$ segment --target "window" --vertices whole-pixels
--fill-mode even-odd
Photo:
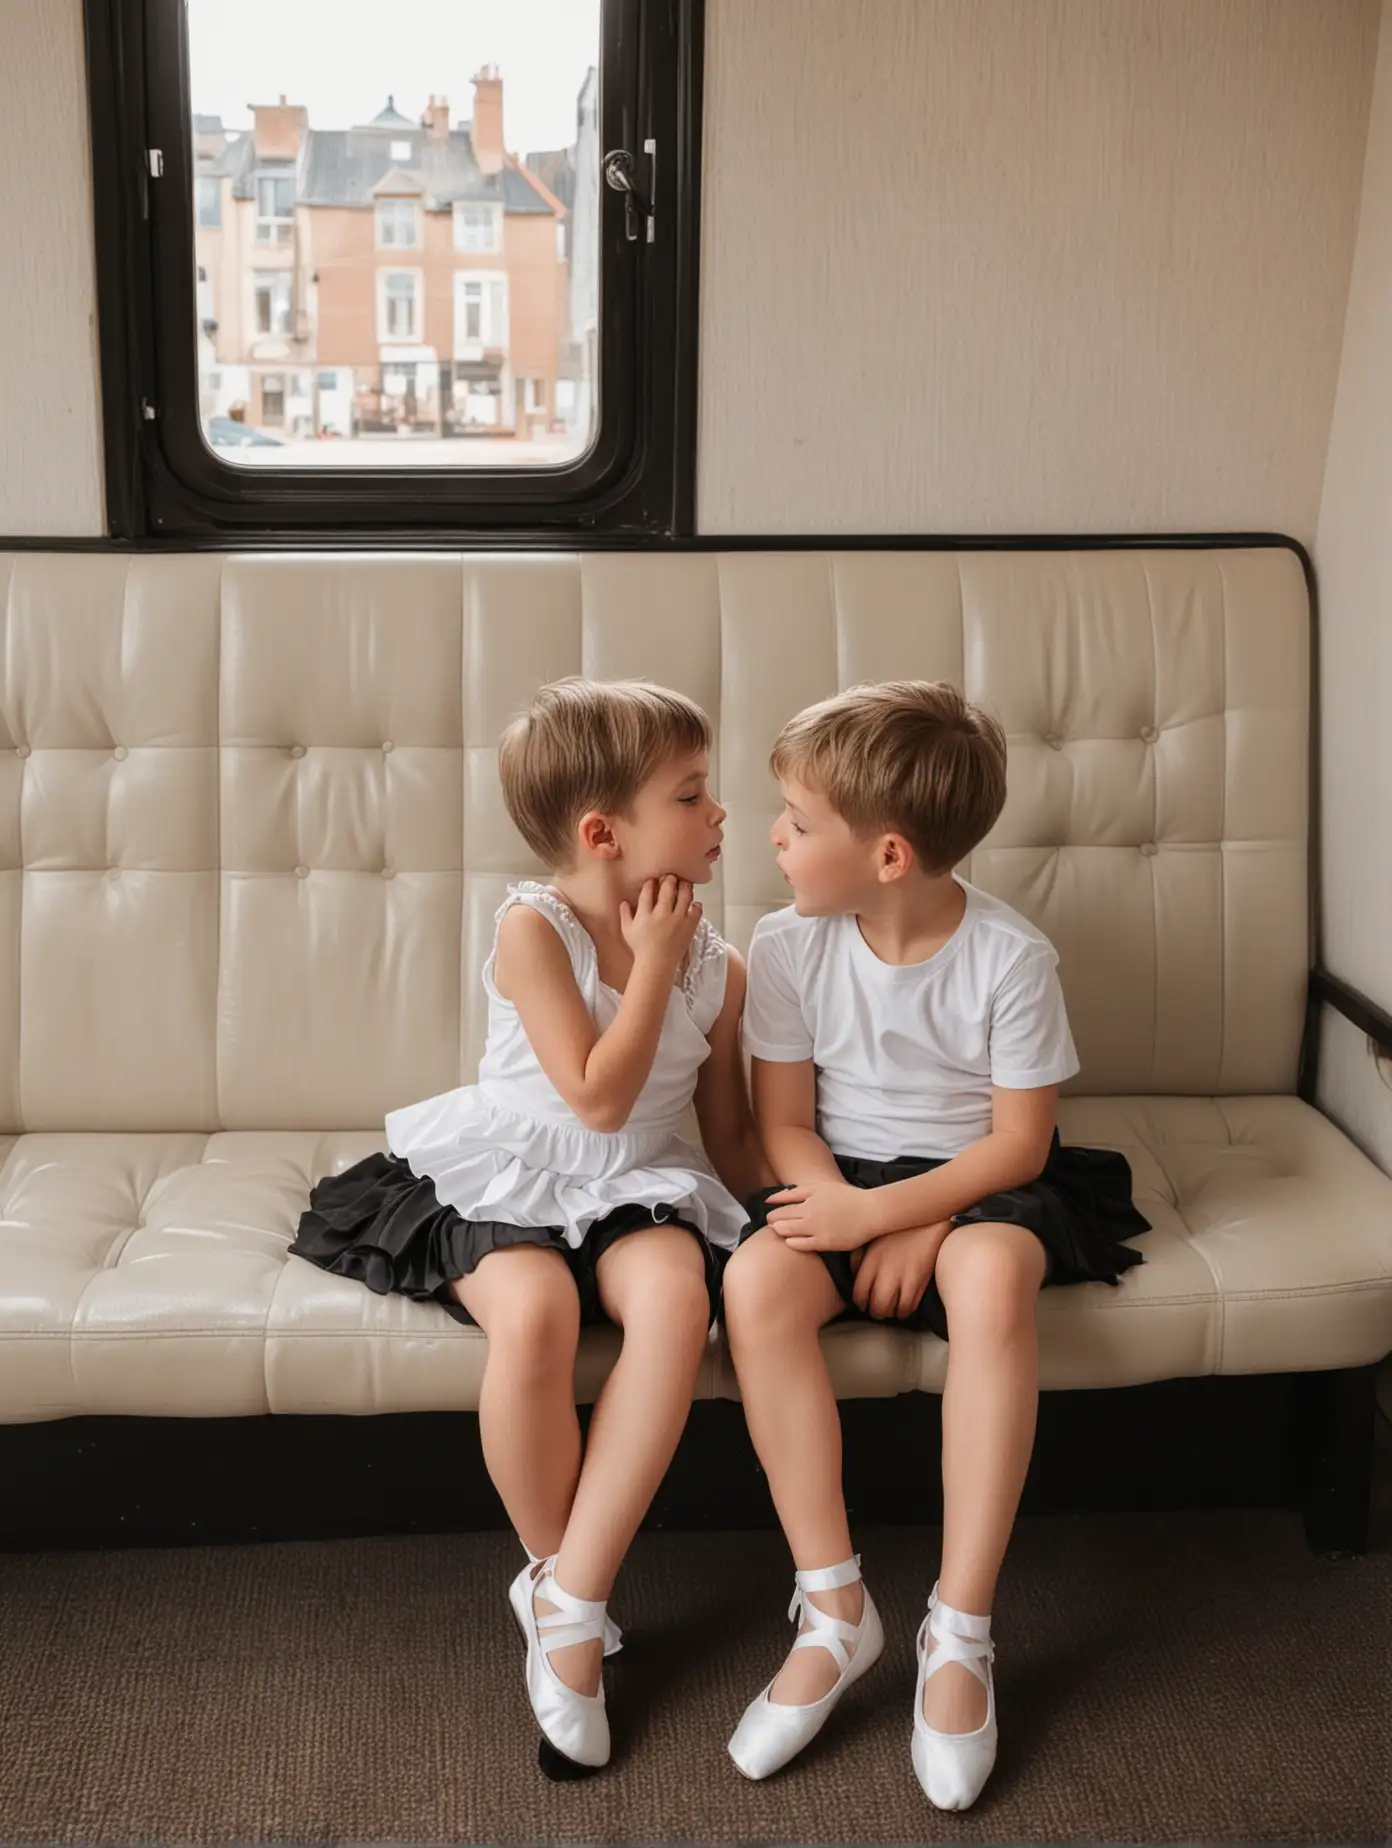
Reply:
[[[689,530],[692,503],[701,8],[654,0],[478,0],[466,11],[427,0],[393,0],[389,31],[344,35],[335,0],[88,0],[91,123],[110,524],[122,537],[390,532],[617,534],[625,544]],[[274,444],[212,442],[214,423],[258,423],[267,400],[280,420]],[[627,149],[634,193],[604,185],[601,156]],[[334,82],[310,82],[304,48],[334,44]],[[225,143],[215,154],[195,152],[193,120],[218,117]],[[420,196],[377,195],[394,167],[421,176]],[[214,202],[213,178],[220,186],[221,239],[195,252]],[[200,254],[210,277],[200,315],[194,271]],[[567,376],[564,400],[550,374],[559,363]],[[162,149],[162,170],[151,174],[148,149]],[[477,63],[495,43],[505,62]]]
[[[221,180],[215,177],[200,176],[197,181],[197,223],[200,228],[219,228],[221,224]]]
[[[257,272],[254,279],[254,325],[256,334],[283,337],[291,333],[292,301],[292,277],[288,271]]]
[[[418,243],[418,208],[414,200],[389,198],[378,201],[376,212],[378,246],[382,248],[415,248]]]
[[[418,298],[420,275],[419,271],[384,271],[381,276],[381,290],[379,304],[379,340],[386,342],[415,342],[419,336]]]
[[[259,243],[288,243],[292,239],[295,196],[293,175],[261,175],[256,181],[257,222],[256,238]]]
[[[502,250],[502,207],[497,205],[456,202],[454,209],[454,242],[456,251],[485,254]]]
[[[262,424],[277,426],[284,424],[285,404],[285,385],[284,376],[280,374],[264,374],[261,381]]]
[[[506,352],[508,345],[508,278],[504,273],[455,272],[455,350],[458,357],[469,357],[469,349],[487,349]]]

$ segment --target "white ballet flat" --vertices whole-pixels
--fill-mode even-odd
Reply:
[[[994,1657],[990,1617],[961,1612],[939,1599],[936,1583],[917,1640],[918,1661],[911,1754],[914,1770],[922,1790],[935,1806],[944,1810],[966,1810],[976,1801],[990,1774],[996,1760],[998,1737],[992,1665]],[[925,1682],[946,1662],[960,1662],[982,1681],[987,1690],[988,1714],[981,1728],[969,1733],[945,1733],[928,1726],[923,1716]]]
[[[512,1600],[527,1643],[526,1676],[528,1696],[542,1734],[537,1759],[543,1772],[555,1781],[585,1776],[607,1764],[610,1754],[610,1736],[602,1681],[597,1695],[583,1695],[565,1685],[550,1666],[549,1655],[555,1650],[603,1638],[606,1612],[605,1602],[579,1600],[563,1590],[554,1579],[554,1560],[546,1560],[535,1573],[530,1565],[520,1577],[526,1581],[523,1596]],[[558,1607],[554,1612],[537,1616],[533,1600],[537,1595]]]
[[[525,1638],[526,1628],[524,1609],[532,1594],[533,1586],[532,1569],[543,1564],[554,1563],[554,1554],[548,1561],[531,1554],[529,1549],[524,1549],[527,1553],[528,1565],[521,1570],[509,1587],[509,1601],[517,1622]],[[622,1630],[606,1613],[603,1652],[605,1660],[617,1656],[623,1648]]]
[[[870,1668],[883,1652],[884,1638],[880,1617],[866,1588],[861,1619],[857,1625],[837,1619],[810,1602],[806,1593],[843,1587],[861,1579],[858,1555],[834,1567],[796,1572],[796,1589],[788,1614],[796,1625],[805,1615],[812,1627],[797,1636],[792,1649],[823,1647],[834,1657],[841,1672],[833,1688],[816,1703],[798,1706],[772,1702],[769,1697],[772,1681],[745,1711],[727,1748],[737,1768],[750,1780],[761,1780],[782,1768],[817,1736],[847,1688]]]

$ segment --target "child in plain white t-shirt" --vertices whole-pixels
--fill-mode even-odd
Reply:
[[[782,731],[771,760],[786,804],[771,834],[794,904],[760,920],[751,943],[744,1033],[760,1136],[783,1186],[754,1196],[750,1225],[724,1276],[724,1315],[749,1427],[796,1563],[798,1635],[785,1667],[748,1708],[729,1746],[737,1766],[754,1779],[780,1768],[817,1734],[843,1691],[879,1657],[883,1630],[852,1553],[842,1490],[840,1416],[817,1334],[842,1314],[951,1336],[943,1412],[944,1543],[941,1573],[920,1632],[911,1758],[924,1793],[941,1809],[969,1808],[990,1774],[997,1746],[989,1612],[1033,1443],[1038,1390],[1035,1303],[1041,1285],[1117,1280],[1142,1254],[1121,1240],[1149,1228],[1132,1203],[1129,1165],[1118,1152],[1061,1147],[1055,1127],[1057,1087],[1079,1069],[1051,943],[1019,913],[951,872],[991,829],[1005,801],[1006,746],[1000,727],[948,684],[907,681],[857,688],[799,714]]]

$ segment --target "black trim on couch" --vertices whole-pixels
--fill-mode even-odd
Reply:
[[[1323,968],[1317,968],[1311,975],[1311,991],[1316,1001],[1326,1003],[1374,1041],[1380,1053],[1392,1054],[1392,1014],[1387,1011]]]
[[[379,553],[386,551],[530,552],[556,551],[578,553],[637,551],[652,553],[929,551],[938,552],[1287,549],[1299,559],[1311,596],[1312,621],[1315,608],[1313,563],[1303,543],[1280,532],[1057,534],[807,534],[787,535],[678,533],[661,535],[511,530],[494,532],[472,529],[427,528],[398,530],[361,527],[345,533],[246,532],[121,538],[108,535],[0,535],[0,551],[151,555],[197,553],[206,551]]]
[[[507,1521],[483,1464],[475,1414],[439,1412],[350,1416],[278,1414],[244,1418],[88,1417],[0,1427],[0,1551],[147,1545],[211,1544],[504,1527]],[[1271,1507],[1301,1514],[1310,1548],[1326,1557],[1361,1553],[1373,1537],[1374,1444],[1382,1441],[1387,1459],[1378,1486],[1392,1488],[1392,1428],[1375,1413],[1375,1367],[1342,1372],[1209,1377],[1094,1390],[1044,1392],[1021,1508],[1021,1516]],[[935,1393],[843,1401],[845,1487],[850,1514],[857,1525],[940,1522],[941,1401]],[[766,1528],[775,1524],[770,1497],[736,1402],[698,1402],[645,1525],[668,1529]]]
[[[1381,1056],[1392,1056],[1392,1015],[1318,964],[1311,972],[1307,993],[1305,1026],[1297,1089],[1299,1096],[1306,1102],[1316,1104],[1320,1067],[1320,1028],[1322,1008],[1327,1005],[1369,1038]]]

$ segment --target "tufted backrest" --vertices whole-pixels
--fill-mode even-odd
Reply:
[[[718,791],[732,812],[709,915],[742,947],[760,913],[786,901],[766,839],[778,803],[765,763],[777,728],[796,709],[857,680],[913,675],[954,679],[1002,720],[1010,741],[1010,797],[999,825],[962,871],[1030,916],[1057,944],[1087,1092],[1236,1093],[1293,1087],[1307,966],[1308,599],[1300,562],[1288,548],[1253,549],[560,555],[0,555],[0,1130],[375,1127],[386,1109],[467,1079],[482,1047],[481,965],[508,878],[538,872],[500,804],[494,746],[504,722],[539,682],[575,672],[666,680],[701,701],[716,722]]]

